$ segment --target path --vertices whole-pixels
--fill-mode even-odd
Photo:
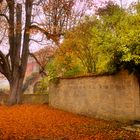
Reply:
[[[116,122],[106,121],[101,120],[97,119],[92,119],[87,117],[76,115],[62,111],[51,108],[46,105],[21,105],[17,106],[9,107],[4,106],[0,106],[0,140],[125,140],[123,139],[130,140],[136,140],[140,139],[140,135],[139,133],[127,131],[123,129],[121,129],[121,124]]]

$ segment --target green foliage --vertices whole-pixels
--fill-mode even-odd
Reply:
[[[102,21],[102,27],[100,27],[100,32],[101,32],[103,36],[101,37],[103,40],[102,45],[99,46],[102,46],[104,49],[104,51],[100,49],[101,51],[106,53],[106,57],[108,53],[109,55],[111,64],[113,64],[117,71],[118,69],[118,67],[123,68],[127,68],[128,70],[135,71],[139,72],[140,58],[140,25],[139,27],[140,19],[140,15],[138,12],[138,4],[135,6],[137,9],[135,13],[129,13],[115,5],[109,3],[106,7],[100,10],[99,9],[100,21]],[[133,11],[135,11],[134,8]]]
[[[63,55],[64,52],[62,54],[62,50],[61,50],[59,50],[54,59],[48,64],[46,68],[48,72],[49,77],[49,81],[50,80],[54,82],[57,82],[58,81],[58,77],[65,77],[74,76],[81,72],[82,69],[75,57],[72,56],[72,54],[67,53],[65,49],[63,49],[63,51],[65,51],[65,55]]]
[[[140,2],[139,2],[135,4],[134,7],[136,10],[137,14],[140,14]]]
[[[121,26],[121,27],[122,28],[118,29],[118,33],[121,33],[118,36],[118,37],[120,44],[118,51],[122,54],[121,55],[120,61],[125,62],[129,62],[133,61],[135,65],[139,65],[140,63],[140,25],[139,27],[140,19],[140,15],[136,14],[134,15],[128,15],[124,20],[120,22]]]
[[[121,8],[117,5],[109,2],[105,7],[99,8],[97,12],[98,16],[86,17],[78,26],[74,28],[65,35],[64,41],[53,60],[48,66],[49,74],[51,78],[49,79],[54,79],[59,76],[66,76],[64,77],[79,75],[77,74],[94,73],[112,73],[116,72],[122,68],[125,68],[132,71],[140,72],[140,24],[139,26],[140,20],[139,3],[134,7],[133,12],[129,12]]]
[[[95,48],[96,50],[97,43],[95,41],[93,46],[91,39],[94,35],[91,31],[94,24],[97,24],[98,20],[97,21],[96,17],[85,17],[85,20],[75,28],[72,30],[68,32],[62,45],[64,47],[68,47],[66,48],[72,51],[71,54],[73,53],[73,56],[77,58],[77,59],[80,63],[81,66],[86,73],[91,73],[96,72],[96,59],[97,61],[96,53]]]
[[[64,77],[71,77],[77,75],[81,72],[80,68],[81,67],[77,65],[77,66],[71,68],[64,73]]]
[[[55,65],[55,62],[56,61],[52,60],[47,64],[46,68],[48,72],[49,76],[49,80],[52,80],[57,78],[57,65]]]
[[[34,85],[34,94],[48,94],[48,86],[49,88],[48,84],[49,86],[49,81],[47,77],[45,78],[43,78]]]

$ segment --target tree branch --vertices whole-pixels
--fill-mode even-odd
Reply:
[[[43,1],[44,0],[40,0],[37,2],[32,4],[38,6],[43,2]]]
[[[0,44],[1,44],[6,35],[6,29],[5,29],[1,39],[0,40]]]
[[[46,30],[36,25],[32,25],[31,24],[30,29],[34,29],[38,30],[44,34],[45,34],[47,39],[50,40],[50,39],[53,40],[57,45],[58,43],[58,42],[57,38],[61,36],[62,35],[64,35],[64,33],[55,34],[51,34]]]
[[[8,61],[5,55],[0,51],[0,71],[10,82],[10,74],[11,74],[10,70],[10,66]]]
[[[9,25],[9,20],[7,16],[4,14],[0,14],[0,16],[5,18],[7,21]]]
[[[47,75],[47,74],[44,70],[44,68],[41,64],[37,58],[33,53],[29,53],[30,56],[34,58],[37,63],[40,67],[41,68],[40,72],[44,74],[46,77]]]
[[[36,25],[32,25],[31,24],[30,29],[34,29],[38,30],[46,35],[47,39],[50,39],[50,33],[46,30],[45,30],[42,28]]]

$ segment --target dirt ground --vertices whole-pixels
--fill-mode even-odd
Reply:
[[[86,117],[73,114],[51,108],[46,105],[17,105],[15,106],[10,107],[4,106],[0,106],[0,140],[140,140],[140,133],[136,132],[127,131],[121,128],[122,124],[119,123],[114,121],[107,121],[91,118]]]

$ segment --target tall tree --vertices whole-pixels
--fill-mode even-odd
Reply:
[[[78,1],[80,0],[56,0],[58,1],[52,0],[47,0],[49,1],[41,0],[36,1],[34,0],[24,0],[25,4],[22,8],[23,3],[17,0],[1,0],[0,3],[0,18],[5,20],[6,24],[8,27],[7,31],[8,35],[8,39],[9,49],[7,54],[4,54],[1,50],[0,53],[0,72],[6,77],[9,82],[10,88],[9,105],[20,103],[21,99],[21,95],[23,83],[25,75],[27,64],[29,53],[30,55],[29,51],[30,33],[31,29],[35,29],[39,30],[44,34],[45,34],[47,39],[50,39],[58,45],[59,45],[60,38],[69,27],[70,29],[70,24],[68,25],[66,24],[70,23],[73,9],[75,7],[76,1],[80,2]],[[35,17],[35,22],[30,21],[34,18],[32,10],[35,9],[35,6],[39,7],[40,4],[43,10],[46,16],[46,20],[50,23],[45,25],[47,26],[40,26],[40,22],[39,24],[37,20]],[[81,15],[82,16],[78,15],[74,17],[76,18],[80,18],[79,17],[83,16],[85,10],[84,9],[80,11]],[[90,3],[91,0],[86,0],[83,2],[87,1],[89,3],[85,6],[89,7]],[[3,5],[5,8],[5,10],[3,10]],[[47,14],[50,14],[48,18]],[[45,4],[46,5],[42,5],[41,4]],[[43,15],[42,13],[41,16]]]
[[[66,32],[75,26],[78,25],[79,22],[81,22],[81,19],[85,17],[87,10],[88,10],[92,7],[93,8],[94,3],[93,0],[82,0],[84,1],[78,0],[41,0],[39,4],[40,6],[40,8],[39,9],[37,4],[35,7],[35,11],[34,14],[38,15],[34,17],[37,17],[35,18],[34,18],[32,23],[31,28],[33,31],[39,31],[45,35],[47,39],[52,40],[53,43],[55,43],[55,46],[60,47],[61,50],[60,44],[62,43],[60,43],[65,37],[64,38]],[[37,59],[34,54],[30,53],[33,57],[37,60]],[[46,72],[42,69],[44,69],[40,64],[42,70],[44,74]],[[38,59],[38,61],[41,65],[42,62],[40,60],[42,59]],[[37,22],[36,23],[36,18],[40,20]],[[94,12],[92,10],[90,11]],[[42,57],[41,55],[40,58]]]
[[[29,31],[31,23],[32,7],[33,0],[26,0],[25,5],[25,22],[23,34],[22,33],[22,29],[23,25],[22,20],[22,4],[17,3],[15,0],[8,0],[4,1],[1,1],[1,5],[4,4],[6,4],[8,9],[8,15],[7,13],[3,14],[1,10],[0,16],[5,18],[7,22],[8,26],[8,30],[9,50],[7,55],[5,55],[1,50],[0,53],[0,72],[6,77],[9,82],[10,88],[10,93],[9,102],[8,100],[9,105],[12,105],[20,102],[21,91],[25,74],[26,70],[28,57],[29,47],[29,42],[30,38]],[[15,8],[16,6],[16,10]]]

